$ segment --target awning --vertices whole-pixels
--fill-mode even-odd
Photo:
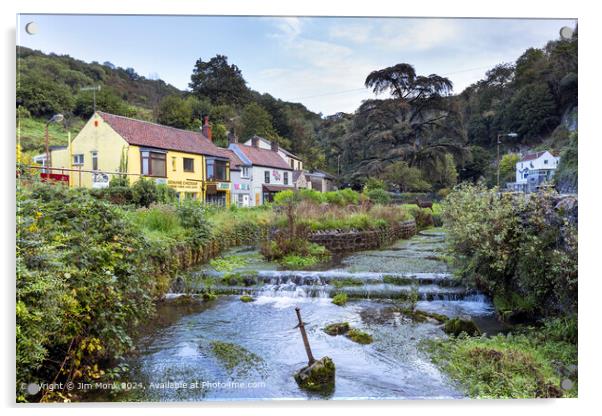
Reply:
[[[287,190],[293,190],[294,188],[290,186],[273,185],[265,184],[261,186],[263,186],[263,191],[266,192],[277,192]]]

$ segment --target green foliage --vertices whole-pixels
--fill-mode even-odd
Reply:
[[[398,187],[401,192],[411,192],[430,191],[431,186],[423,177],[421,170],[415,167],[410,167],[406,161],[398,161],[390,165],[385,169],[384,176],[385,179]]]
[[[217,271],[224,272],[230,272],[238,268],[244,267],[248,262],[248,256],[244,256],[230,255],[232,256],[222,257],[216,258],[211,260],[209,264],[213,268]]]
[[[558,167],[554,176],[554,180],[560,190],[566,192],[577,192],[578,188],[578,136],[576,132],[571,135],[569,144],[560,155],[560,160]]]
[[[388,192],[383,189],[379,188],[375,188],[377,189],[372,189],[366,192],[365,193],[368,198],[373,202],[377,204],[382,204],[384,205],[389,203],[391,199],[391,198]]]
[[[35,184],[27,189],[17,187],[17,395],[23,395],[21,384],[59,380],[94,380],[101,376],[104,361],[121,355],[132,347],[130,335],[140,320],[149,318],[153,311],[152,295],[157,288],[152,269],[145,252],[146,244],[134,226],[128,222],[119,208],[93,198],[84,190],[71,190],[57,185]],[[61,363],[65,360],[66,366],[60,371]]]
[[[191,127],[193,119],[193,109],[191,103],[191,101],[183,98],[179,95],[171,95],[162,99],[157,110],[157,123],[182,129],[186,129]]]
[[[151,231],[155,231],[159,233],[177,236],[182,235],[183,231],[184,231],[180,224],[180,220],[175,208],[171,205],[155,204],[151,206],[152,207],[139,209],[134,216],[135,222],[141,226]]]
[[[241,114],[242,132],[242,137],[248,138],[256,135],[267,139],[271,141],[275,140],[279,142],[277,133],[275,131],[272,124],[272,117],[260,104],[253,102],[245,106]]]
[[[211,228],[207,218],[208,217],[207,212],[203,206],[198,201],[190,200],[184,200],[178,204],[177,211],[178,217],[181,225],[187,232],[190,239],[197,248],[206,243],[207,243],[211,236]]]
[[[136,181],[132,187],[133,203],[139,206],[148,207],[153,203],[157,202],[159,197],[159,193],[156,186],[155,182],[151,179],[146,179],[142,177]]]
[[[249,91],[240,69],[235,64],[229,64],[226,56],[219,54],[205,62],[200,57],[194,66],[189,86],[193,93],[199,98],[208,97],[213,104],[233,104],[238,105],[245,104],[249,99]]]
[[[254,300],[254,298],[252,296],[248,295],[242,295],[241,297],[240,295],[240,300],[245,303],[253,302]]]
[[[372,177],[368,177],[365,184],[364,185],[364,192],[368,192],[376,189],[383,190],[385,189],[385,182],[381,179],[376,178]]]
[[[348,298],[347,294],[343,293],[338,293],[340,294],[336,294],[332,299],[332,303],[338,306],[344,306],[347,302]]]
[[[301,269],[311,267],[319,263],[320,259],[314,256],[285,255],[287,256],[282,257],[280,261],[281,265],[288,269]]]
[[[521,158],[519,154],[515,153],[508,153],[504,154],[500,160],[500,183],[503,184],[506,182],[515,182],[516,163],[520,161]]]
[[[561,390],[560,385],[562,380],[569,377],[575,383],[575,375],[566,370],[569,365],[577,365],[577,345],[563,336],[565,330],[564,326],[558,326],[558,321],[549,321],[540,329],[529,328],[516,334],[500,335],[491,338],[483,337],[472,338],[464,336],[431,342],[429,348],[433,360],[455,379],[460,381],[470,396],[474,398],[536,398],[559,397],[577,397],[577,383],[571,390]],[[576,331],[576,320],[573,326]]]
[[[504,316],[515,312],[544,315],[575,310],[577,306],[577,228],[566,221],[554,208],[553,194],[532,194],[528,200],[521,196],[504,195],[498,196],[494,190],[488,190],[482,185],[470,185],[465,183],[460,185],[448,196],[444,205],[444,218],[450,248],[458,260],[462,277],[467,282],[492,295]]]

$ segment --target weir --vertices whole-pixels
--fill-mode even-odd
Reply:
[[[227,272],[219,272],[206,265],[182,277],[182,287],[174,287],[168,297],[177,297],[182,294],[199,294],[208,291],[219,295],[216,300],[200,302],[193,307],[182,307],[166,302],[159,313],[171,317],[167,326],[152,329],[137,342],[138,353],[129,360],[133,377],[144,379],[166,379],[239,380],[251,383],[261,382],[262,387],[250,389],[210,390],[204,392],[157,390],[144,392],[144,400],[194,400],[300,398],[312,397],[312,393],[300,388],[291,376],[307,364],[307,355],[299,336],[295,308],[302,308],[304,326],[314,357],[330,357],[336,365],[335,389],[327,397],[338,398],[376,397],[401,399],[418,398],[457,398],[463,396],[418,347],[422,341],[445,336],[440,322],[435,319],[415,320],[403,311],[410,305],[433,316],[469,316],[485,331],[495,330],[496,321],[492,304],[486,296],[459,284],[444,259],[445,235],[438,230],[429,230],[381,249],[354,253],[346,256],[330,270],[278,270],[276,265],[258,261],[257,253],[250,250],[237,250],[232,254],[253,256],[256,261]],[[327,325],[344,322],[370,336],[374,341],[366,346],[343,335],[333,336],[323,331]],[[216,342],[227,343],[249,359],[234,367],[215,356],[211,347]],[[340,307],[332,303],[333,295],[347,293],[348,302]],[[251,301],[240,301],[243,294]]]

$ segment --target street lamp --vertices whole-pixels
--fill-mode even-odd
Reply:
[[[54,122],[58,123],[62,121],[63,121],[64,117],[62,114],[55,114],[46,122],[45,127],[45,137],[46,159],[46,164],[47,168],[50,167],[50,161],[49,140],[49,133],[48,129],[50,123],[54,123]],[[49,169],[48,172],[50,172]]]
[[[519,136],[518,135],[517,133],[512,132],[510,133],[497,134],[497,185],[498,191],[499,193],[500,185],[500,150],[501,138],[507,136],[505,137],[510,137],[514,138]]]

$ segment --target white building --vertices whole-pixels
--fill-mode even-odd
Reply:
[[[238,166],[239,170],[231,170],[233,191],[232,196],[234,202],[241,206],[257,206],[267,202],[271,202],[275,193],[288,189],[294,189],[293,182],[293,169],[283,156],[277,144],[270,144],[269,148],[260,145],[260,138],[248,141],[250,145],[238,143],[236,137],[231,136],[228,150],[232,152],[239,161]]]
[[[515,191],[526,192],[533,192],[546,183],[550,183],[557,168],[560,158],[554,156],[548,151],[540,151],[542,152],[531,153],[524,155],[519,162],[516,163],[516,182],[507,184],[509,188]]]

